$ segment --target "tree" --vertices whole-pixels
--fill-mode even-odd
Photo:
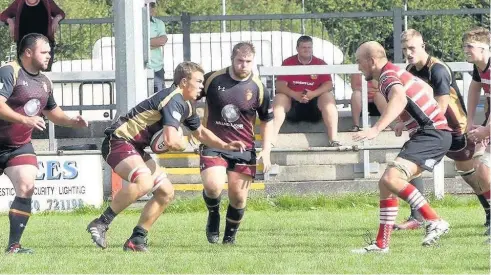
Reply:
[[[408,18],[408,27],[419,30],[423,35],[432,54],[447,61],[464,60],[460,42],[462,33],[476,25],[489,26],[489,15],[484,16],[460,15],[452,16],[416,16]],[[347,18],[337,19],[326,19],[322,21],[332,42],[341,47],[346,57],[346,62],[354,62],[353,54],[359,44],[370,39],[380,42],[387,49],[389,58],[393,59],[393,41],[394,37],[393,32],[392,17],[376,18],[363,18],[351,19]],[[374,0],[369,2],[364,0],[348,0],[344,1],[326,0],[312,0],[307,2],[306,9],[314,13],[368,11],[390,11],[397,7],[403,8],[403,0]],[[408,0],[408,10],[428,10],[472,8],[489,8],[489,4],[485,6],[482,0],[454,0],[442,1]]]

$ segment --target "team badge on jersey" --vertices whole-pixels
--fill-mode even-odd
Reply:
[[[316,80],[318,77],[318,75],[311,75],[311,79],[314,80]]]
[[[238,107],[232,104],[227,104],[229,105],[224,106],[221,112],[222,117],[226,122],[231,123],[232,123],[238,120],[240,115]]]
[[[247,89],[246,92],[246,99],[247,101],[251,100],[253,94],[251,90],[249,89]]]
[[[40,107],[41,103],[40,103],[39,99],[30,99],[24,106],[24,111],[27,116],[31,117],[37,115],[40,109]]]

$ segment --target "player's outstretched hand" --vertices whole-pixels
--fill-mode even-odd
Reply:
[[[34,128],[38,130],[43,131],[45,128],[46,130],[46,125],[45,121],[42,117],[38,116],[34,116],[30,117],[26,117],[24,124],[30,127],[30,128]]]
[[[490,135],[489,131],[486,127],[482,126],[477,126],[477,127],[468,132],[467,135],[469,140],[475,143],[480,143],[487,144],[487,141],[489,141]]]
[[[71,119],[71,127],[76,128],[83,128],[88,127],[88,123],[84,118],[80,116],[76,116]]]
[[[245,151],[246,147],[246,145],[241,141],[233,141],[229,143],[228,142],[226,150],[238,151],[242,152]]]
[[[376,128],[373,127],[369,128],[369,129],[361,131],[358,132],[353,135],[353,140],[356,142],[364,140],[370,140],[378,136],[379,132]]]
[[[257,159],[258,160],[262,159],[263,165],[263,173],[265,173],[269,171],[271,167],[270,152],[268,151],[262,151],[258,154]]]

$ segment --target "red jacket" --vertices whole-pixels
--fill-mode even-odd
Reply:
[[[15,36],[14,41],[18,41],[20,18],[21,13],[24,6],[25,0],[15,0],[12,4],[0,14],[0,21],[7,23],[8,18],[15,18]],[[65,18],[65,14],[53,0],[39,0],[42,1],[48,12],[50,16],[48,16],[48,37],[50,41],[54,41],[54,34],[51,29],[52,22],[52,18],[58,16],[56,15],[61,15],[63,20]]]

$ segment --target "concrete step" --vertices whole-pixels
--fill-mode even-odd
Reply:
[[[274,182],[256,182],[251,185],[250,190],[250,194],[270,197],[274,197],[284,195],[334,195],[354,193],[378,193],[378,179],[358,179],[354,180],[317,181]],[[444,191],[448,194],[473,194],[473,190],[460,178],[449,178],[445,180]],[[194,184],[173,184],[177,197],[189,197],[200,196],[204,186],[200,183]],[[425,195],[432,194],[434,189],[432,178],[424,178]],[[227,189],[227,185],[225,185],[225,193]]]
[[[340,164],[336,165],[313,165],[291,166],[280,166],[278,174],[270,177],[269,181],[289,182],[290,181],[315,181],[338,180],[347,180],[360,179],[364,177],[362,168],[362,164]],[[375,179],[379,179],[382,175],[387,167],[387,163],[375,163],[372,165],[379,168],[369,174],[369,178]],[[454,168],[453,162],[445,161],[444,177],[449,178],[454,178],[458,176]],[[426,171],[421,175],[428,178],[433,178],[433,174]]]
[[[307,181],[285,182],[266,182],[264,186],[264,192],[268,196],[273,196],[271,197],[287,194],[303,195],[316,194],[325,194],[329,195],[334,194],[360,193],[373,192],[378,193],[378,179],[358,179],[356,180],[346,180],[324,181]],[[445,193],[458,194],[472,194],[473,190],[460,178],[449,178],[445,180]],[[430,178],[424,178],[425,194],[429,194],[433,193],[433,180]]]
[[[280,133],[275,149],[280,150],[284,148],[291,149],[300,148],[304,149],[314,147],[328,147],[328,142],[327,135],[324,133]],[[408,138],[407,132],[404,132],[401,137],[396,137],[392,131],[383,131],[373,140],[366,142],[366,145],[377,145],[402,146],[403,144]],[[82,138],[68,138],[56,139],[57,146],[89,144],[95,144],[99,149],[104,137],[86,137]],[[350,146],[362,143],[356,143],[352,141],[353,133],[349,132],[338,133],[338,139],[343,145]],[[43,151],[47,151],[49,147],[49,139],[33,139],[33,144],[36,150]],[[261,146],[261,137],[258,133],[256,136],[256,144],[259,149]],[[193,151],[193,147],[188,145],[187,151]]]
[[[327,164],[358,163],[360,158],[358,152],[335,152],[337,153],[329,152],[271,152],[271,163],[284,166],[299,165],[320,165]],[[161,166],[166,167],[199,167],[199,155],[192,153],[169,153],[165,154],[156,155],[156,158]]]
[[[275,148],[281,149],[282,148],[298,148],[321,147],[327,147],[329,141],[326,134],[324,132],[320,133],[296,132],[298,133],[280,133]],[[393,131],[383,131],[374,139],[365,143],[368,145],[402,145],[409,139],[407,132],[404,132],[401,137],[396,137]],[[359,142],[354,142],[353,137],[354,133],[350,132],[342,132],[338,134],[338,139],[342,145],[349,145],[362,144]]]
[[[364,176],[361,164],[337,164],[335,165],[307,165],[285,166],[279,166],[277,174],[269,175],[266,182],[286,182],[319,181],[353,180],[363,178]],[[170,168],[166,169],[169,178],[171,182],[186,183],[201,183],[201,179],[198,166],[195,168]],[[373,179],[379,179],[382,175],[387,167],[387,163],[372,163],[374,171],[370,173],[368,178]],[[458,176],[451,161],[445,161],[445,167],[444,172],[445,178],[454,178]],[[433,174],[429,172],[425,171],[422,175],[427,178],[433,178]],[[263,168],[258,168],[258,177],[262,179],[261,172]]]
[[[103,137],[104,130],[111,124],[111,120],[94,120],[89,122],[89,127],[84,129],[74,129],[56,126],[56,138],[60,139],[63,138],[72,138],[95,137]],[[286,121],[282,126],[280,133],[325,133],[325,128],[322,121],[315,123],[302,122],[298,123],[293,123]],[[338,120],[338,132],[347,132],[353,125],[350,109],[339,109],[338,112],[339,119]],[[48,138],[48,130],[42,132],[36,131],[32,134],[34,138],[39,139]],[[484,121],[483,109],[478,107],[476,121]],[[378,117],[369,117],[369,124],[372,125],[377,121]],[[197,111],[200,116],[203,116],[203,108],[198,108]],[[259,127],[256,127],[255,131],[259,133]],[[255,125],[260,125],[257,121]]]
[[[111,125],[111,121],[107,120],[101,120],[99,121],[89,121],[89,128],[76,129],[58,126],[55,126],[55,136],[57,139],[74,138],[85,138],[104,137],[104,130]],[[314,123],[307,122],[293,123],[286,121],[285,122],[280,130],[281,133],[325,133],[325,128],[322,121]],[[347,132],[353,125],[352,121],[350,117],[340,117],[338,124],[338,132]],[[48,130],[44,131],[33,131],[33,139],[48,139]],[[255,130],[256,134],[260,132],[259,124],[259,120],[257,120]],[[375,123],[376,119],[371,117],[371,123]]]
[[[289,152],[273,151],[271,154],[271,163],[283,166],[319,165],[361,164],[363,161],[363,152]],[[194,153],[169,153],[156,155],[155,158],[162,167],[199,167],[199,155]],[[371,163],[386,163],[394,160],[400,151],[396,149],[389,149],[387,150],[373,150],[369,152],[370,160]],[[452,160],[446,157],[445,158],[446,163],[453,167]]]

